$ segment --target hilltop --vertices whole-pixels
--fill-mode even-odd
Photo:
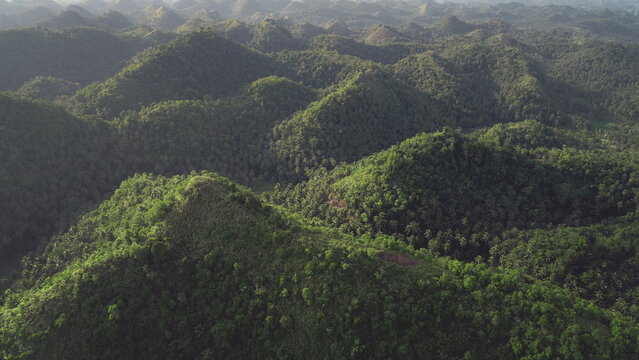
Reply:
[[[4,90],[11,89],[16,89],[26,82],[37,76],[52,76],[83,84],[104,79],[114,74],[121,68],[123,63],[149,44],[134,38],[127,38],[114,35],[102,30],[83,28],[55,31],[33,28],[28,29],[0,31],[0,88]]]

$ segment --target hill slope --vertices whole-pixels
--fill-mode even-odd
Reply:
[[[257,81],[246,87],[240,95],[231,99],[214,101],[166,101],[148,107],[137,113],[130,113],[109,123],[104,121],[78,117],[52,105],[0,94],[0,156],[6,160],[0,163],[0,193],[6,201],[0,202],[0,256],[31,249],[53,233],[67,226],[79,212],[94,205],[115,188],[125,178],[139,172],[152,172],[163,174],[187,173],[194,169],[214,170],[243,183],[270,180],[276,177],[276,161],[268,156],[268,136],[276,122],[303,108],[315,98],[315,92],[284,78],[268,77]],[[36,88],[32,95],[43,95]]]
[[[32,248],[55,231],[66,227],[74,218],[78,211],[90,206],[101,200],[106,191],[115,185],[107,169],[111,168],[109,151],[114,145],[108,136],[109,128],[105,124],[75,117],[61,108],[42,103],[0,95],[0,155],[3,160],[0,166],[0,193],[4,200],[0,204],[0,227],[2,243],[0,247],[0,255]]]
[[[499,122],[517,121],[532,119],[548,122],[558,118],[562,104],[552,104],[553,94],[547,85],[543,75],[524,51],[506,44],[492,44],[458,38],[452,38],[436,45],[430,50],[420,54],[407,57],[395,64],[396,75],[427,95],[436,99],[446,105],[450,117],[458,119],[458,125],[465,127],[485,126]]]
[[[306,168],[314,168],[318,166],[334,167],[338,162],[355,160],[383,149],[393,144],[422,131],[433,129],[441,125],[437,107],[425,100],[417,91],[378,69],[373,68],[358,72],[332,92],[311,105],[305,110],[278,124],[274,131],[273,151],[281,159],[289,164],[289,168],[297,174],[304,174]]]
[[[419,135],[389,149],[349,165],[343,165],[330,172],[317,171],[309,181],[286,189],[274,196],[279,202],[307,216],[317,216],[342,229],[357,233],[382,233],[397,236],[418,247],[427,247],[436,253],[450,255],[470,261],[477,256],[487,256],[490,238],[508,229],[543,227],[557,224],[584,225],[632,212],[637,206],[639,166],[633,153],[623,154],[601,150],[539,149],[529,152],[482,143],[450,130],[437,133]]]
[[[114,77],[102,83],[94,84],[80,91],[75,97],[76,108],[85,113],[96,113],[108,118],[113,118],[124,110],[136,110],[145,105],[164,100],[200,99],[204,97],[217,98],[230,95],[245,85],[261,77],[273,74],[274,61],[259,53],[220,37],[211,32],[203,31],[180,37],[169,43],[149,50],[134,59],[134,62]]]
[[[83,28],[64,30],[60,32],[34,28],[27,29],[0,31],[0,89],[5,90],[11,89],[15,90],[24,83],[37,76],[52,76],[83,84],[104,79],[116,73],[121,67],[123,61],[127,60],[146,46],[145,42],[130,38],[122,38],[100,30]]]
[[[577,355],[629,359],[637,357],[637,324],[570,296],[566,291],[532,281],[519,273],[496,272],[484,266],[440,261],[403,249],[388,238],[385,246],[396,246],[394,251],[375,245],[344,246],[359,242],[323,228],[311,228],[265,204],[245,190],[216,175],[205,173],[166,179],[141,175],[125,182],[109,201],[84,217],[71,231],[53,241],[44,252],[44,262],[32,261],[21,287],[9,294],[0,310],[0,354],[4,357],[62,357],[128,358],[160,354],[167,357],[293,357],[302,353],[315,357],[370,357],[513,359],[538,355],[541,351],[548,357],[569,358]]]

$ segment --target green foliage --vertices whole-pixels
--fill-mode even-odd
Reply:
[[[285,28],[277,24],[272,20],[266,19],[254,29],[254,33],[252,41],[250,43],[251,46],[261,51],[268,52],[278,52],[286,49],[291,50],[299,50],[304,48],[305,44],[301,41],[293,37],[293,35]]]
[[[417,133],[437,127],[439,119],[437,107],[424,101],[418,92],[379,69],[372,68],[357,73],[351,78],[343,83],[335,90],[309,106],[307,109],[282,122],[275,127],[273,150],[277,157],[287,164],[290,171],[299,176],[304,175],[306,170],[322,166],[330,168],[343,161],[352,161],[385,148]]]
[[[147,46],[145,42],[138,39],[116,36],[101,30],[85,28],[77,28],[59,31],[54,31],[37,28],[4,31],[0,32],[0,90],[12,90],[17,88],[37,76],[51,76],[83,84],[104,79],[116,73],[122,66],[122,62],[129,59],[137,52]]]
[[[564,129],[553,128],[536,121],[530,120],[507,124],[498,124],[489,128],[478,130],[474,133],[479,141],[495,146],[507,148],[517,147],[531,149],[542,147],[549,148],[561,148],[565,146],[580,149],[584,149],[599,148],[603,147],[602,140]]]
[[[0,254],[29,249],[55,231],[63,230],[74,220],[77,212],[83,210],[101,200],[106,192],[118,184],[123,178],[118,178],[116,169],[109,169],[113,139],[103,134],[109,134],[111,129],[103,122],[77,118],[58,107],[2,94],[0,98],[0,159],[0,198],[0,226],[1,236]]]
[[[366,61],[350,56],[341,55],[336,52],[331,52],[323,50],[307,50],[305,51],[282,51],[273,55],[280,65],[279,72],[290,78],[315,88],[322,88],[330,86],[348,78],[357,71],[376,66],[372,62]]]
[[[269,154],[269,135],[277,121],[306,106],[315,96],[314,91],[284,78],[272,76],[255,81],[245,89],[241,95],[228,100],[206,101],[166,101],[147,107],[138,113],[129,113],[116,120],[122,145],[121,154],[133,154],[128,161],[131,172],[144,171],[166,174],[187,173],[194,169],[214,170],[243,183],[252,183],[259,180],[272,180],[278,177],[277,159]]]
[[[311,41],[311,47],[314,49],[319,49],[331,51],[335,51],[341,54],[353,56],[363,59],[384,63],[392,64],[414,52],[419,52],[420,46],[413,44],[388,44],[376,46],[359,42],[352,38],[329,34],[314,37]]]
[[[639,120],[639,111],[637,110],[639,89],[639,46],[626,44],[591,41],[573,52],[568,53],[558,59],[553,65],[551,74],[561,80],[586,90],[590,92],[588,98],[596,109],[602,109],[621,120],[634,121]]]
[[[484,126],[499,122],[532,119],[555,125],[554,119],[558,119],[557,107],[551,108],[552,101],[542,75],[536,71],[534,64],[528,56],[519,49],[505,44],[490,44],[454,37],[421,54],[410,56],[398,62],[395,66],[396,74],[425,94],[441,102],[446,108],[446,112],[451,118],[456,120],[455,125],[470,127]]]
[[[225,38],[232,40],[239,43],[248,43],[252,38],[251,30],[245,23],[241,22],[236,19],[228,19],[221,22],[215,23],[211,25],[210,29],[214,32]]]
[[[74,116],[57,107],[4,95],[0,96],[0,155],[5,161],[0,164],[0,192],[6,201],[0,202],[0,254],[30,249],[54,232],[66,228],[79,212],[93,206],[117,186],[125,178],[138,172],[153,172],[163,174],[187,173],[194,169],[214,170],[245,183],[276,178],[275,160],[268,155],[269,135],[276,121],[306,106],[316,96],[314,91],[284,78],[268,77],[250,84],[237,97],[230,100],[206,101],[167,101],[145,108],[138,113],[128,113],[110,123]]]
[[[635,319],[639,318],[639,304],[637,294],[639,294],[639,242],[639,223],[633,214],[613,222],[584,227],[561,227],[550,230],[539,229],[526,231],[514,230],[505,233],[495,240],[491,252],[491,259],[494,263],[508,268],[519,269],[538,278],[549,280],[571,290],[577,296],[594,300],[598,305],[606,308],[610,307],[624,314],[632,315]]]
[[[307,216],[317,216],[344,230],[356,233],[388,234],[402,239],[418,247],[426,247],[438,254],[452,255],[463,260],[472,260],[477,256],[487,256],[491,237],[511,228],[525,228],[544,227],[551,224],[588,224],[633,211],[637,206],[639,170],[634,153],[617,153],[601,150],[548,149],[538,148],[530,152],[507,149],[473,140],[454,131],[447,130],[439,133],[420,135],[391,148],[352,164],[342,165],[329,173],[325,170],[312,173],[309,181],[281,190],[272,196],[277,201]]]
[[[636,323],[613,312],[606,312],[587,301],[576,299],[567,291],[531,279],[517,271],[498,271],[485,266],[438,260],[405,247],[390,238],[356,239],[322,228],[312,228],[264,203],[242,188],[212,173],[202,173],[169,178],[140,175],[124,182],[111,199],[81,219],[69,232],[50,243],[40,256],[27,264],[24,283],[7,294],[0,310],[0,353],[3,358],[80,357],[88,355],[95,358],[168,357],[286,358],[304,353],[313,358],[398,358],[573,359],[577,357],[634,359],[638,354],[637,342],[639,331]],[[291,295],[280,295],[285,288]]]
[[[129,66],[114,77],[102,83],[93,84],[80,91],[73,99],[75,108],[84,113],[98,114],[106,118],[112,118],[118,115],[124,110],[137,110],[146,105],[165,100],[200,99],[207,97],[213,99],[233,94],[243,86],[259,78],[273,73],[274,64],[269,58],[220,37],[209,31],[201,31],[180,37],[165,45],[161,45],[144,52],[136,57]]]
[[[17,93],[23,96],[44,100],[52,101],[73,95],[79,88],[79,84],[53,77],[37,77],[26,83],[17,90]]]
[[[0,32],[0,78],[5,86],[25,96],[52,101],[86,115],[78,115],[48,103],[0,93],[0,290],[0,358],[298,358],[300,353],[312,358],[536,359],[637,359],[639,305],[637,217],[639,195],[638,46],[598,38],[632,39],[638,24],[632,14],[590,13],[568,7],[527,7],[513,2],[478,8],[430,2],[418,7],[419,19],[437,25],[369,26],[371,21],[395,22],[411,13],[399,3],[390,18],[383,4],[345,2],[330,9],[310,8],[302,12],[316,21],[339,13],[349,27],[336,21],[325,29],[284,18],[248,24],[232,19],[218,23],[219,14],[205,10],[179,30],[209,28],[179,37],[141,25],[117,36],[90,28],[55,32],[33,29]],[[182,21],[167,9],[148,7],[149,20],[157,27],[175,27]],[[266,204],[251,193],[221,176],[252,186],[288,210]],[[531,32],[528,20],[541,16],[540,26],[563,23],[568,26]],[[113,21],[115,28],[127,27],[126,20],[113,13],[90,22]],[[17,276],[8,275],[24,251],[33,249]],[[76,85],[106,78],[124,66],[118,75],[74,93]],[[243,14],[260,6],[241,0],[232,9]],[[171,43],[148,49],[124,64],[137,50],[174,39]],[[73,20],[68,11],[48,24]],[[178,3],[187,12],[196,10],[185,2]]]

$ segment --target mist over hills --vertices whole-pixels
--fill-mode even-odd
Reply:
[[[165,30],[173,30],[201,11],[215,12],[217,18],[223,19],[234,18],[253,23],[258,22],[267,17],[288,17],[296,22],[307,21],[321,26],[336,20],[359,26],[376,24],[395,25],[410,21],[420,23],[431,22],[435,19],[451,14],[461,16],[464,20],[479,21],[476,17],[480,15],[483,19],[498,18],[515,22],[526,22],[526,19],[534,18],[539,26],[541,18],[532,12],[556,11],[547,15],[555,21],[570,21],[573,14],[589,11],[602,12],[604,16],[636,16],[639,11],[639,6],[633,2],[624,0],[562,1],[527,1],[510,3],[483,1],[438,2],[429,0],[409,1],[394,0],[374,2],[320,0],[316,1],[254,1],[248,0],[226,1],[204,0],[184,0],[172,2],[165,2],[161,0],[120,0],[109,2],[93,0],[66,3],[62,5],[53,1],[17,1],[9,2],[5,0],[0,4],[1,28],[40,25],[48,27],[51,23],[70,26],[79,26],[109,12],[115,11],[137,23]]]

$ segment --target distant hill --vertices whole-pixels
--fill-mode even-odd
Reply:
[[[168,8],[163,6],[157,7],[149,6],[144,10],[145,16],[144,23],[154,28],[162,30],[174,30],[180,26],[185,23],[185,20],[179,16],[176,12]]]
[[[108,5],[107,1],[101,0],[82,0],[76,3],[76,4],[81,7],[95,14],[101,14],[107,11]]]
[[[36,76],[52,76],[83,84],[104,79],[116,73],[122,66],[122,62],[129,59],[137,52],[146,46],[145,42],[132,38],[123,38],[101,30],[84,28],[57,31],[51,31],[43,29],[25,29],[4,31],[0,32],[0,86],[4,89],[15,89]]]
[[[88,26],[92,25],[92,21],[76,12],[72,10],[66,10],[61,13],[55,16],[45,20],[38,22],[37,26],[50,29],[61,29],[75,27]]]
[[[134,25],[132,21],[126,16],[116,11],[112,10],[99,15],[94,21],[94,25],[100,28],[116,30],[121,30],[132,27]]]
[[[393,64],[412,53],[424,51],[424,47],[420,44],[414,43],[389,43],[377,45],[373,45],[357,41],[351,38],[328,34],[317,36],[311,40],[310,46],[315,49],[320,49],[336,51],[341,54],[354,56],[360,58],[386,64]]]
[[[239,43],[246,44],[252,40],[253,36],[250,27],[236,19],[229,19],[224,21],[213,24],[211,28],[214,32],[225,38],[232,40]]]
[[[483,126],[498,122],[531,119],[548,122],[551,118],[561,122],[553,111],[565,110],[565,104],[557,103],[551,106],[555,98],[551,95],[555,90],[549,86],[543,73],[539,72],[535,62],[521,49],[503,43],[494,45],[488,39],[485,43],[455,38],[441,43],[423,53],[407,57],[395,64],[396,74],[419,90],[441,102],[448,107],[448,113],[463,126]]]
[[[40,27],[51,29],[64,29],[76,27],[93,27],[108,30],[112,30],[117,31],[126,29],[134,26],[133,22],[126,16],[116,11],[112,10],[104,13],[98,16],[92,15],[85,10],[83,15],[71,9],[67,9],[59,14],[42,21],[37,24]],[[161,28],[163,23],[162,17],[158,15],[156,18],[156,27]]]
[[[74,83],[66,80],[52,77],[37,77],[26,83],[17,90],[18,94],[36,99],[52,101],[59,99],[64,96],[72,96],[80,87],[79,83]]]
[[[404,35],[387,26],[381,25],[375,28],[364,40],[365,43],[372,44],[383,44],[403,42],[409,42],[413,40]]]
[[[277,24],[273,21],[265,20],[256,26],[254,30],[254,35],[250,45],[258,50],[266,52],[273,52],[287,49],[290,50],[297,50],[305,48],[306,44],[302,41],[296,38],[285,28]]]
[[[163,100],[198,99],[205,97],[216,98],[229,95],[243,86],[259,78],[273,73],[274,63],[264,55],[222,38],[209,31],[194,33],[178,38],[170,43],[151,49],[136,57],[133,63],[112,78],[102,83],[94,84],[82,90],[76,95],[74,100],[78,109],[86,113],[97,113],[108,118],[116,117],[122,110],[134,110],[146,105]]]
[[[303,39],[309,40],[314,37],[320,35],[325,34],[326,30],[318,26],[308,23],[300,23],[294,25],[291,31],[296,37]]]
[[[38,22],[43,21],[57,14],[57,11],[51,8],[47,7],[39,6],[35,6],[24,9],[12,15],[11,19],[15,22],[22,27],[27,27],[36,25]]]
[[[178,32],[183,33],[187,33],[192,31],[196,31],[204,29],[213,27],[216,22],[220,22],[222,19],[221,15],[215,11],[209,11],[202,9],[197,12],[193,15],[183,24],[177,29]]]
[[[289,168],[297,175],[303,175],[306,169],[319,166],[332,167],[343,161],[351,161],[383,149],[395,143],[420,132],[437,128],[442,120],[438,114],[438,109],[420,96],[419,92],[377,69],[368,69],[357,73],[343,83],[334,91],[311,105],[304,111],[281,123],[275,128],[273,150],[277,156],[289,164]]]
[[[234,1],[230,8],[234,17],[241,18],[249,16],[255,13],[264,13],[265,9],[259,1],[253,0],[238,0]]]
[[[435,36],[442,37],[453,35],[458,35],[467,33],[472,31],[478,28],[477,26],[462,21],[455,16],[451,15],[444,18],[434,25],[431,30]]]
[[[639,45],[622,44],[596,41],[592,41],[559,58],[553,65],[551,69],[551,75],[560,79],[570,84],[584,89],[593,92],[591,101],[596,103],[618,118],[631,121],[639,120],[639,113],[636,106],[636,95],[639,91]]]
[[[72,11],[88,19],[96,16],[96,14],[86,9],[80,5],[75,4],[71,4],[65,8],[65,11]]]
[[[287,77],[299,81],[308,86],[316,88],[322,88],[331,86],[350,77],[355,73],[375,66],[373,62],[360,59],[356,57],[345,55],[341,55],[336,52],[316,49],[315,50],[293,51],[283,51],[272,55],[278,61],[278,72],[283,74]]]

